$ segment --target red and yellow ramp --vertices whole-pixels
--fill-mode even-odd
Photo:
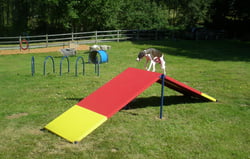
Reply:
[[[154,83],[159,79],[160,74],[156,73],[151,73],[147,71],[129,68],[123,72],[98,89],[71,108],[49,123],[45,128],[54,133],[62,137],[71,142],[78,142],[90,133],[104,122],[127,104],[136,97],[147,88]]]
[[[111,80],[91,94],[72,107],[45,126],[46,129],[62,137],[71,142],[78,142],[84,138],[117,112],[125,106],[151,85],[156,82],[161,82],[160,73],[152,72],[147,71],[134,68],[128,68],[120,74]],[[216,101],[217,100],[196,90],[182,83],[171,78],[166,76],[164,81],[166,86],[179,92],[185,94],[198,97],[204,99],[212,101]]]
[[[214,98],[193,88],[172,78],[168,76],[165,76],[164,85],[167,86],[167,87],[172,89],[185,95],[191,96],[203,99],[207,101],[217,102],[215,101],[218,101]],[[162,83],[161,79],[160,79],[156,82],[161,83]]]

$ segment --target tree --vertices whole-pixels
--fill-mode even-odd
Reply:
[[[119,23],[123,24],[122,25],[121,28],[124,29],[160,29],[165,28],[167,24],[167,20],[165,14],[164,15],[165,10],[160,8],[162,6],[158,6],[156,2],[148,0],[140,1],[142,0],[136,0],[132,1],[125,1],[119,14]]]
[[[211,5],[209,15],[211,20],[208,24],[210,27],[218,29],[223,29],[227,31],[228,35],[228,37],[238,38],[239,37],[244,37],[244,39],[250,39],[250,33],[249,29],[250,25],[250,12],[249,7],[250,3],[249,1],[239,0],[215,0]]]
[[[0,36],[13,35],[19,35],[23,32],[27,32],[31,34],[61,33],[65,32],[78,31],[108,30],[117,29],[139,29],[143,30],[154,29],[172,29],[172,30],[203,26],[217,28],[223,28],[235,33],[235,30],[240,33],[247,32],[250,25],[250,11],[248,8],[250,2],[243,0],[134,0],[132,1],[126,0],[58,0],[0,0]]]

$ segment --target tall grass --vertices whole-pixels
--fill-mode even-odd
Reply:
[[[59,64],[61,57],[59,52],[32,54],[4,55],[0,56],[0,109],[0,143],[0,158],[103,158],[120,158],[131,158],[135,159],[150,158],[154,159],[171,158],[249,158],[250,152],[249,108],[250,64],[250,44],[236,41],[145,41],[141,42],[131,42],[109,43],[113,48],[108,51],[109,57],[109,63],[101,64],[100,76],[96,76],[93,64],[85,64],[86,70],[85,76],[79,75],[74,77],[74,68],[76,57],[70,57],[70,73],[67,73],[67,65],[65,60],[63,64],[63,75],[59,76]],[[167,63],[167,75],[172,77],[216,98],[220,101],[216,103],[201,101],[197,99],[189,98],[169,89],[165,89],[166,98],[162,120],[159,119],[160,85],[155,83],[128,105],[129,109],[122,110],[115,115],[78,144],[71,144],[52,133],[40,131],[46,124],[117,75],[128,67],[134,67],[143,69],[144,62],[139,63],[135,61],[138,51],[151,47],[163,50]],[[51,62],[47,61],[47,74],[43,77],[43,62],[47,55],[55,57],[56,73],[52,73]],[[35,57],[36,75],[31,76],[31,56]],[[88,59],[88,52],[80,51],[77,56],[83,56],[86,62]],[[160,66],[157,66],[157,71],[160,71]]]

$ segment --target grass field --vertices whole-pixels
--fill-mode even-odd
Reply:
[[[80,75],[80,69],[78,78],[74,76],[74,70],[76,57],[70,57],[70,73],[67,73],[67,62],[63,62],[63,75],[59,77],[59,65],[61,57],[60,52],[33,54],[1,55],[0,60],[0,144],[0,158],[6,159],[19,158],[39,158],[53,159],[57,158],[106,159],[145,159],[173,159],[197,158],[202,159],[226,159],[230,158],[241,159],[250,158],[250,80],[250,43],[235,41],[145,41],[141,42],[131,42],[107,43],[113,47],[109,52],[109,63],[101,64],[100,76],[96,76],[93,64],[86,64],[85,76]],[[162,50],[165,54],[165,58],[167,62],[167,75],[172,77],[219,100],[219,102],[204,102],[200,100],[186,97],[167,88],[165,90],[165,105],[163,111],[163,119],[159,120],[160,84],[154,84],[129,104],[130,109],[122,110],[77,144],[72,144],[61,138],[47,131],[39,131],[49,122],[120,73],[128,67],[143,68],[144,62],[137,63],[135,59],[139,51],[148,47],[152,47]],[[51,62],[47,61],[47,74],[43,77],[43,62],[47,55],[53,56],[55,60],[56,73],[52,73]],[[35,75],[31,77],[31,59],[34,55],[36,71]],[[86,62],[88,58],[87,52],[81,50],[77,56],[83,56]],[[155,68],[160,72],[160,65]]]

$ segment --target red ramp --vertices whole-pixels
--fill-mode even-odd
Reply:
[[[154,83],[159,80],[161,74],[159,73],[148,72],[148,71],[132,68],[128,68],[123,72],[98,89],[94,92],[85,98],[76,105],[86,108],[103,115],[107,116],[108,118],[110,117],[126,105],[146,89]]]
[[[214,98],[193,88],[172,78],[168,76],[165,77],[164,85],[167,86],[167,87],[172,89],[185,95],[196,97],[207,101],[211,101],[215,102],[218,101]],[[160,78],[157,82],[161,84],[162,82],[162,81]]]
[[[125,106],[132,100],[154,83],[157,82],[161,83],[161,73],[151,72],[134,68],[129,68],[111,80],[91,94],[85,98],[68,110],[46,125],[45,128],[54,133],[62,137],[71,142],[78,142],[93,131],[102,124],[109,118]],[[164,82],[165,86],[184,94],[193,96],[212,101],[216,101],[217,100],[192,88],[170,77],[166,76]]]

